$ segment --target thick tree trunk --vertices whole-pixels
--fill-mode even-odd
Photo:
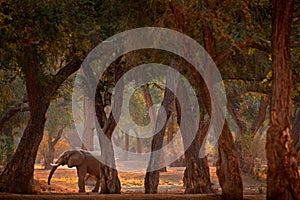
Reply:
[[[95,98],[96,116],[99,123],[100,127],[98,127],[96,122],[96,127],[98,134],[99,141],[101,149],[101,156],[102,154],[105,162],[101,171],[101,178],[100,183],[101,189],[100,193],[105,194],[121,194],[121,184],[118,176],[118,172],[116,168],[115,161],[114,151],[112,143],[112,135],[115,128],[119,119],[121,112],[124,85],[120,83],[120,87],[115,90],[114,102],[111,109],[115,109],[114,115],[112,111],[107,119],[104,109],[104,105],[102,99],[101,91],[98,85]],[[120,65],[121,58],[119,58],[115,67],[115,83],[121,78],[122,74],[122,69]],[[90,69],[87,67],[85,67],[85,72],[87,76],[89,81],[95,81],[94,76]],[[103,134],[98,133],[102,128]],[[93,83],[90,85],[94,85]]]
[[[33,62],[32,66],[27,66],[26,88],[27,90],[28,98],[30,109],[30,118],[17,149],[15,154],[11,161],[7,164],[4,170],[0,176],[0,191],[4,192],[21,193],[33,193],[33,176],[35,159],[36,157],[38,148],[43,136],[43,132],[46,119],[45,116],[47,110],[49,106],[50,102],[45,99],[44,90],[39,78],[40,69],[39,63]],[[34,61],[29,59],[35,59],[35,48],[28,48],[25,53],[25,59],[28,65]],[[33,55],[29,54],[32,53]]]
[[[217,164],[217,174],[222,190],[222,199],[243,199],[243,186],[240,168],[240,164],[239,159],[238,152],[235,145],[232,134],[228,126],[226,118],[222,132],[218,141],[218,150],[219,156]],[[203,26],[203,34],[204,46],[206,50],[213,59],[216,59],[217,57],[215,49],[215,41],[213,36],[213,32],[208,23]],[[197,75],[196,75],[203,99],[204,103],[209,115],[211,115],[211,110],[210,108],[211,104],[210,95],[202,79]]]
[[[238,153],[234,142],[233,137],[226,121],[225,122],[223,129],[218,142],[218,152],[219,156],[217,164],[217,174],[222,190],[222,198],[230,200],[233,199],[243,199],[243,185],[241,175]]]
[[[222,190],[222,198],[231,200],[232,199],[243,199],[243,187],[241,174],[240,167],[239,157],[233,137],[231,132],[228,126],[227,120],[225,120],[224,126],[218,141],[218,150],[219,156],[217,164],[217,174]],[[199,81],[198,85],[199,85],[204,102],[205,106],[208,111],[209,115],[211,114],[210,105],[210,96],[204,83],[199,76],[199,75],[194,73],[197,82]]]
[[[38,106],[39,110],[31,111],[31,116],[28,124],[24,132],[15,154],[13,158],[6,166],[0,177],[0,192],[23,193],[33,193],[33,176],[35,159],[39,145],[42,139],[45,122],[45,115],[49,104],[40,104],[39,102],[40,106]]]
[[[199,128],[197,132],[197,134],[194,140],[187,150],[185,152],[186,167],[183,180],[185,188],[185,192],[183,193],[190,194],[205,193],[209,193],[213,192],[212,188],[211,187],[212,184],[210,180],[209,168],[208,164],[207,157],[202,157],[204,152],[199,152],[204,150],[205,149],[201,149],[201,145],[204,144],[204,140],[208,129],[208,126],[204,127],[203,124]]]
[[[290,46],[289,48],[291,31],[293,4],[293,0],[272,0],[272,67],[273,71],[272,80],[272,91],[270,115],[270,127],[267,132],[267,138],[266,149],[268,165],[267,186],[267,199],[283,199],[285,200],[300,199],[300,181],[297,163],[297,156],[294,150],[290,129],[291,109],[292,103],[291,99],[292,91],[292,75],[290,57]]]
[[[46,119],[45,115],[50,104],[50,100],[53,96],[61,84],[73,73],[78,70],[81,64],[80,60],[76,58],[58,71],[56,75],[49,80],[41,80],[43,73],[39,62],[35,62],[39,59],[36,46],[27,46],[24,50],[24,64],[23,69],[25,69],[27,95],[30,108],[30,117],[15,154],[10,162],[6,166],[0,177],[0,192],[23,193],[33,193],[33,179],[34,165],[39,145],[42,139]]]

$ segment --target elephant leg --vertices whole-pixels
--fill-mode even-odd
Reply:
[[[85,192],[85,176],[87,172],[87,169],[83,167],[77,166],[78,183],[79,191],[80,192]]]
[[[100,178],[98,177],[96,177],[96,184],[93,190],[91,191],[94,192],[98,192],[99,190],[100,182]]]

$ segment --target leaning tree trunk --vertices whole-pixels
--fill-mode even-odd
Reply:
[[[192,112],[191,109],[193,107],[187,99],[181,106],[177,100],[176,102],[177,122],[180,127],[184,147],[185,151],[184,153],[186,168],[184,174],[183,180],[185,188],[185,192],[183,193],[190,194],[205,193],[209,193],[213,192],[211,185],[209,169],[207,158],[205,155],[205,141],[209,123],[205,124],[204,120],[204,116],[201,116],[198,123],[194,118],[189,119],[187,123],[181,122],[181,111],[188,111]],[[177,93],[181,96],[188,96],[182,82],[178,82],[182,84],[177,84]],[[198,105],[201,105],[203,103],[201,97],[198,97]],[[194,127],[196,131],[195,135],[190,134],[194,131],[193,129]]]
[[[211,185],[209,169],[207,158],[204,154],[204,147],[202,150],[201,146],[204,145],[205,139],[206,134],[208,130],[207,124],[204,128],[203,123],[199,128],[195,137],[192,143],[185,152],[186,168],[184,174],[183,180],[185,188],[185,192],[183,193],[190,194],[205,193],[209,193],[213,192]],[[185,138],[183,135],[183,141]]]
[[[107,119],[104,109],[104,105],[101,93],[101,89],[99,85],[97,85],[95,97],[95,102],[96,116],[98,123],[96,121],[96,128],[98,135],[99,142],[101,149],[101,155],[103,156],[104,160],[103,166],[100,173],[101,177],[100,183],[101,189],[100,193],[105,194],[121,194],[121,184],[118,176],[118,172],[116,168],[114,151],[112,143],[112,135],[116,126],[118,121],[121,114],[121,109],[122,105],[124,84],[120,83],[121,86],[115,90],[114,102],[111,109],[115,109],[115,113],[111,113]],[[92,87],[96,85],[94,75],[89,66],[84,66],[84,72],[88,79],[90,86]],[[121,58],[117,59],[114,71],[115,78],[115,82],[120,81],[119,79],[121,78],[123,72],[120,64],[121,62]]]
[[[219,154],[219,158],[218,162],[217,173],[222,190],[222,195],[224,199],[243,199],[243,187],[238,154],[234,141],[226,120],[225,121],[224,127],[219,140],[219,144],[218,148]],[[203,27],[203,40],[206,51],[208,52],[213,59],[217,59],[214,35],[212,30],[210,26],[209,27],[209,22],[205,22],[205,24]],[[190,68],[195,81],[200,89],[203,98],[204,104],[210,116],[211,114],[211,103],[210,95],[207,88],[206,89],[205,84],[198,72],[192,65]],[[175,20],[179,30],[184,33],[184,9],[181,8],[178,2],[171,0],[169,3],[170,7],[174,14]],[[207,0],[204,4],[208,5]]]
[[[243,199],[243,186],[240,168],[240,165],[238,153],[232,134],[230,130],[226,118],[224,124],[220,137],[218,141],[218,150],[219,156],[217,164],[217,174],[222,191],[222,198],[231,200],[236,199]],[[203,31],[204,45],[206,50],[210,55],[213,59],[217,57],[215,49],[215,41],[213,37],[212,38],[213,33],[212,28],[206,23],[203,27]],[[203,101],[210,116],[211,114],[211,108],[210,110],[211,102],[210,95],[201,78],[198,78],[200,83],[199,87],[203,96]],[[219,113],[222,114],[222,112]]]
[[[166,126],[166,122],[158,133],[153,136],[151,147],[151,152],[150,159],[148,165],[144,183],[145,191],[146,194],[154,194],[158,192],[159,177],[160,169],[162,168],[161,163],[161,151],[163,143],[163,139],[165,134]],[[172,108],[171,106],[174,99],[174,94],[166,87],[164,97],[162,104],[162,107],[164,107],[167,116],[166,120],[167,122],[170,117],[172,112]],[[158,114],[157,120],[158,124],[161,120],[162,122],[161,117],[163,112],[162,108],[160,108]],[[160,127],[157,124],[156,127]]]
[[[144,97],[148,111],[151,123],[152,131],[153,136],[155,133],[155,129],[157,117],[156,116],[155,110],[153,106],[153,103],[148,84],[144,85],[143,84],[142,88],[144,96]],[[164,167],[160,169],[160,172],[167,172],[167,169],[165,165],[163,164],[162,164]],[[160,158],[160,162],[163,163],[165,162],[164,155],[162,154]]]
[[[30,118],[14,156],[10,162],[6,166],[0,177],[0,191],[4,192],[21,193],[33,193],[33,176],[35,159],[36,157],[38,148],[43,136],[43,132],[46,119],[45,116],[47,110],[49,106],[50,102],[46,100],[44,90],[45,89],[42,85],[39,78],[40,67],[38,63],[33,63],[33,66],[28,66],[26,80],[26,86],[28,97],[29,104],[30,108]],[[30,52],[34,54],[34,48],[28,48],[25,53],[27,64],[28,64],[35,60],[29,60],[34,58],[36,56],[27,54]]]
[[[291,97],[292,93],[292,76],[290,56],[290,46],[289,48],[291,31],[293,4],[293,0],[274,0],[272,3],[272,67],[273,71],[272,78],[272,92],[270,114],[270,126],[267,132],[267,138],[266,149],[268,165],[267,186],[267,199],[283,199],[285,200],[300,199],[300,181],[297,163],[297,156],[294,150],[293,141],[290,130],[291,109],[292,105]]]
[[[162,149],[164,136],[166,131],[167,123],[173,111],[173,103],[175,99],[174,93],[169,88],[176,88],[177,84],[177,75],[172,74],[172,70],[167,70],[166,83],[163,101],[159,110],[155,126],[155,130],[154,135],[152,139],[150,159],[148,165],[144,183],[145,191],[146,194],[154,194],[158,192],[159,176],[161,168],[166,167],[161,161],[162,153]],[[164,112],[163,108],[165,111],[166,117],[163,127],[159,124],[164,122],[162,119]],[[174,65],[175,60],[171,60],[171,65]],[[162,127],[160,131],[156,132],[158,127]]]
[[[80,68],[81,62],[77,57],[57,72],[58,73],[48,80],[40,80],[44,76],[40,64],[40,63],[35,62],[39,60],[36,46],[27,46],[23,56],[24,64],[23,69],[26,69],[25,74],[27,95],[30,108],[30,117],[15,154],[10,162],[6,165],[4,170],[0,176],[0,192],[23,193],[33,193],[33,176],[35,160],[40,143],[42,139],[46,119],[45,115],[50,104],[51,99],[59,87],[69,76]]]
[[[17,149],[15,154],[10,162],[6,166],[0,177],[0,192],[23,193],[33,193],[33,176],[35,159],[36,157],[38,148],[43,136],[43,132],[46,119],[45,116],[49,103],[42,103],[36,102],[36,109],[31,109],[31,115],[28,123]],[[41,98],[37,98],[39,102]]]

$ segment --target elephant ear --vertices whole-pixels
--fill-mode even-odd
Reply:
[[[71,154],[68,160],[68,167],[72,167],[76,166],[81,165],[84,160],[85,157],[84,154],[79,151],[75,150],[71,153]]]

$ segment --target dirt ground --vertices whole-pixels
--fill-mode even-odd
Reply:
[[[125,172],[119,171],[119,176],[122,186],[122,195],[105,195],[91,192],[94,186],[95,181],[91,178],[86,181],[86,193],[78,193],[77,179],[76,174],[76,169],[71,169],[60,167],[56,171],[52,178],[51,185],[47,185],[47,179],[49,172],[49,170],[36,169],[34,174],[36,195],[21,195],[0,193],[0,199],[9,199],[13,200],[22,199],[43,199],[47,200],[66,199],[66,200],[73,199],[83,200],[84,199],[100,199],[102,200],[111,199],[115,200],[120,199],[124,200],[129,199],[147,200],[154,199],[209,199],[220,199],[221,190],[215,171],[217,170],[213,167],[210,168],[211,180],[213,184],[213,188],[216,190],[216,194],[202,195],[199,194],[195,195],[191,195],[183,194],[184,190],[182,179],[183,177],[184,168],[168,168],[168,172],[160,173],[159,193],[154,195],[145,195],[144,192],[143,184],[145,173],[136,171],[130,172]],[[255,199],[265,199],[266,184],[264,180],[248,176],[243,176],[244,188],[244,199],[254,200]]]

